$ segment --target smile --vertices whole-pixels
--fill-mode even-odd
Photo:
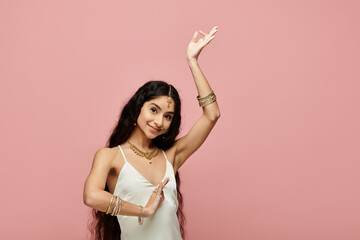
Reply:
[[[150,126],[152,125],[147,125],[154,131],[158,132],[162,129],[157,129],[157,128]]]

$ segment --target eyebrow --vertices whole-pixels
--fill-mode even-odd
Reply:
[[[152,103],[149,105],[155,105],[161,112],[161,110],[160,106],[156,105],[158,104]],[[165,113],[167,113],[174,114],[175,116],[175,112],[169,111]]]

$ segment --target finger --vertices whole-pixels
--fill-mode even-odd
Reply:
[[[169,182],[170,178],[169,177],[165,178],[160,184],[159,187],[159,191],[162,191],[166,184]]]
[[[198,35],[198,33],[196,30],[195,32],[192,39],[193,42],[197,42],[196,41]]]
[[[217,26],[212,29],[211,30],[209,33],[209,34],[213,34],[218,31],[218,27]]]
[[[214,34],[219,30],[214,30],[216,31],[211,32],[208,34],[205,33],[200,31],[201,33],[204,37],[202,39],[205,43],[206,41],[206,44],[210,42],[214,37]]]
[[[153,192],[154,193],[158,196],[160,196],[160,195],[162,191],[164,186],[166,185],[169,180],[168,176],[167,178],[166,178],[161,182],[160,183],[158,186]]]
[[[216,36],[212,36],[211,38],[206,41],[205,46],[209,44],[215,37]]]
[[[208,35],[204,32],[199,30],[200,33],[204,36]]]
[[[160,197],[161,202],[163,199],[164,201],[165,195],[164,197],[164,192],[162,190]]]
[[[160,195],[160,191],[161,193],[160,189],[160,185],[156,188],[155,188],[152,194],[155,194],[156,196]]]
[[[214,27],[210,30],[209,35],[212,35],[216,32],[218,31],[218,27],[216,26]],[[199,31],[203,36],[207,36],[209,34],[207,34],[204,32],[199,30]]]
[[[166,184],[170,181],[170,178],[169,177],[165,178],[165,179],[163,183],[162,188],[164,188]]]
[[[215,30],[213,31],[212,31],[208,34],[211,36],[212,36],[219,30]]]
[[[163,197],[163,192],[162,192],[158,195],[156,196],[160,198],[160,201],[164,196]]]

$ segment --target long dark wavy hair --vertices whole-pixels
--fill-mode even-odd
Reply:
[[[181,102],[177,90],[172,86],[163,81],[150,81],[141,86],[126,104],[123,108],[116,126],[113,131],[107,143],[107,147],[111,148],[123,143],[128,139],[135,127],[134,123],[136,123],[142,107],[145,102],[160,96],[168,96],[170,87],[171,89],[171,97],[175,104],[175,113],[167,133],[159,136],[153,139],[153,144],[157,147],[164,150],[168,149],[173,145],[178,134],[181,122]],[[121,230],[116,216],[107,215],[103,212],[93,209],[92,214],[93,217],[89,227],[92,238],[96,240],[120,240]],[[180,179],[178,171],[175,176],[177,187],[177,196],[179,204],[177,212],[182,237],[185,238],[185,231],[184,229],[185,217],[182,210],[183,206],[183,198],[180,189]],[[108,186],[106,185],[104,190],[109,192]]]

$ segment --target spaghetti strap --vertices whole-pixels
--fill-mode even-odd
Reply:
[[[166,156],[165,152],[161,149],[163,153],[163,154],[165,157],[165,158],[167,161],[168,162],[167,156]]]
[[[120,145],[118,145],[118,146],[121,151],[123,157],[126,163],[127,161],[125,155]]]

